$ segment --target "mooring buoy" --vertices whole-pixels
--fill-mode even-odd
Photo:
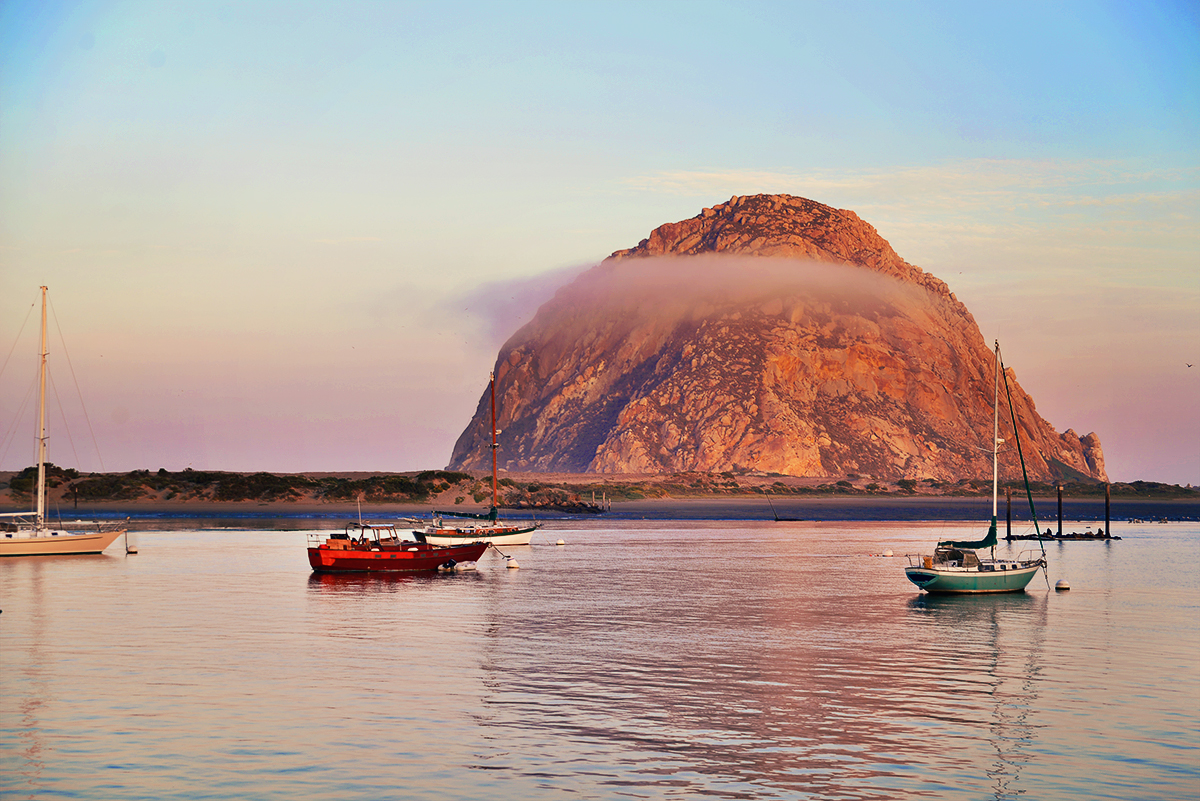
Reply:
[[[1061,579],[1056,582],[1055,587],[1056,591],[1063,591],[1070,590],[1070,585],[1068,581],[1064,579]]]
[[[565,541],[562,539],[558,539],[556,543],[557,546],[565,546]]]

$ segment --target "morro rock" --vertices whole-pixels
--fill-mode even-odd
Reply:
[[[785,194],[736,197],[684,221],[660,226],[635,248],[619,251],[558,292],[502,348],[495,366],[500,466],[513,471],[631,473],[752,470],[798,476],[839,476],[855,473],[882,479],[953,479],[991,475],[993,354],[971,315],[941,281],[901,259],[878,233],[854,213]],[[1031,478],[1084,477],[1107,481],[1098,436],[1057,433],[1038,413],[1010,370],[1008,377]],[[489,398],[485,391],[474,417],[455,445],[450,469],[490,469]],[[1019,475],[1015,447],[1001,450],[1005,476]],[[1000,434],[1011,441],[1010,424],[1003,419]]]

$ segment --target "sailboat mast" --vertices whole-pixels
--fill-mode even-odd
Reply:
[[[998,510],[998,453],[1000,441],[998,434],[998,394],[1000,355],[998,340],[996,343],[994,377],[994,422],[993,445],[993,522],[996,518]]]
[[[993,456],[993,512],[991,524],[992,531],[994,532],[996,525],[998,510],[998,453],[1001,442],[998,431],[998,391],[1000,375],[1000,347],[997,339],[995,345],[994,386]],[[995,559],[995,539],[991,548],[992,559]]]
[[[492,504],[493,510],[498,509],[497,463],[497,450],[498,446],[497,442],[495,400],[495,375],[493,372],[490,376],[491,410],[491,442],[492,458],[493,502]]]
[[[39,413],[37,443],[38,475],[36,524],[39,529],[43,524],[45,517],[45,470],[46,448],[45,405],[47,348],[47,287],[42,286],[41,331],[41,340],[39,352]]]

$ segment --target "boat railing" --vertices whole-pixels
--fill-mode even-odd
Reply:
[[[928,569],[932,568],[933,556],[929,554],[907,554],[906,558],[910,567],[922,567]]]
[[[1016,561],[1021,562],[1044,562],[1044,558],[1041,551],[1029,550],[1019,552]]]
[[[7,518],[13,522],[0,522],[0,533],[10,534],[32,530],[41,531],[50,531],[56,536],[61,532],[90,533],[107,533],[124,531],[128,527],[129,519],[114,521],[90,521],[82,520],[45,522],[38,526],[36,513],[0,513],[0,518]]]
[[[67,521],[59,523],[59,526],[65,529],[83,531],[95,531],[101,533],[109,533],[115,531],[123,531],[128,527],[129,517],[123,520],[111,521],[87,521],[83,520]]]
[[[392,547],[418,544],[416,539],[403,537],[395,524],[363,524],[353,523],[346,526],[344,530],[320,531],[306,532],[306,536],[308,547],[315,548],[325,545],[332,549],[349,549],[353,547]]]

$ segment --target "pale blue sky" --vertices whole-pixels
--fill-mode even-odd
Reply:
[[[1112,478],[1200,483],[1200,364],[1200,296],[1200,13],[1189,3],[964,4],[960,3],[40,3],[0,2],[0,342],[11,344],[40,283],[49,284],[107,468],[398,469],[442,467],[482,392],[497,348],[562,276],[736,193],[787,192],[858,212],[908,260],[942,278],[972,310],[987,340],[999,337],[1024,386],[1055,428],[1100,433]],[[27,382],[23,364],[0,377],[0,426],[9,427]],[[32,450],[26,434],[0,444],[0,469],[27,465]],[[54,460],[73,464],[59,437]],[[77,440],[83,468],[97,469]]]

